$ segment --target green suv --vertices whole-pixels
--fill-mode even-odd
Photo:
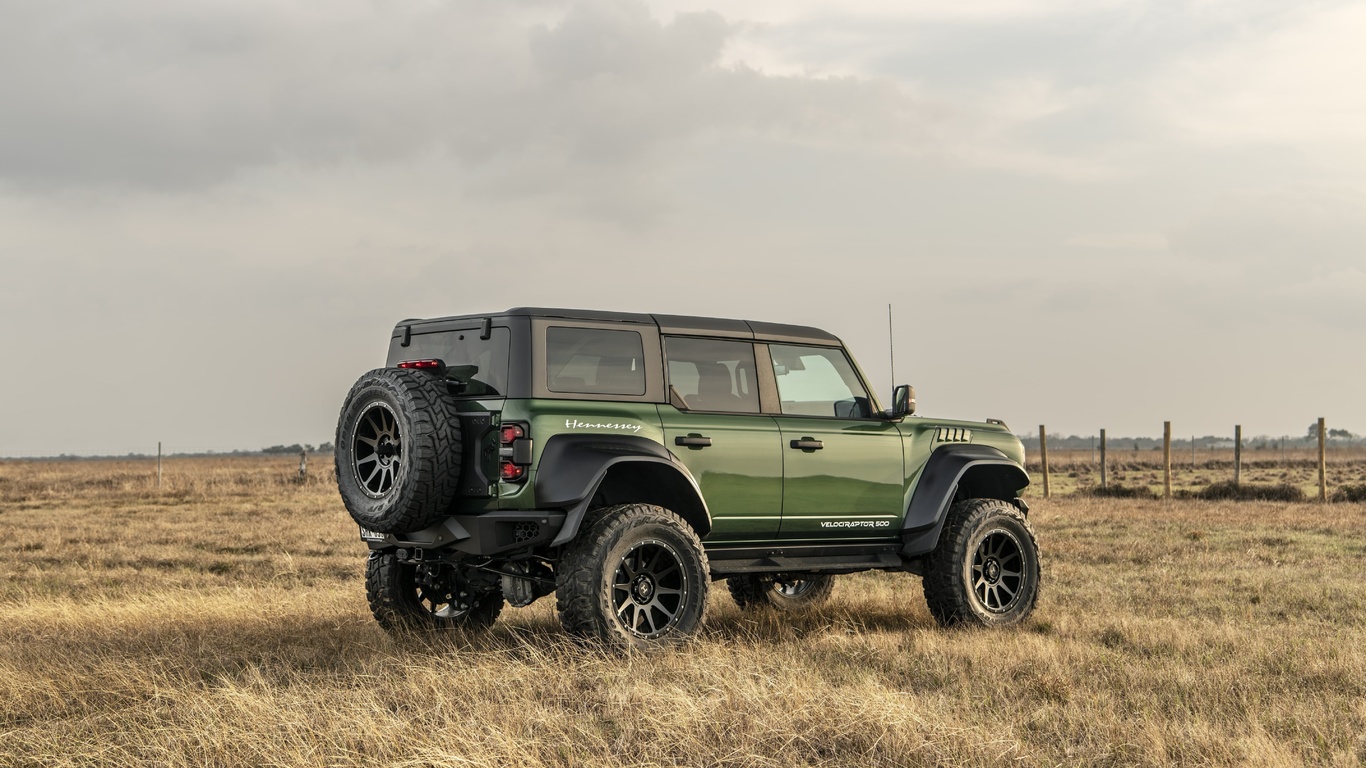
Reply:
[[[386,367],[362,375],[345,399],[336,434],[336,474],[342,498],[370,549],[366,581],[370,608],[386,630],[489,626],[507,603],[520,608],[554,592],[562,625],[571,634],[620,646],[647,646],[681,640],[698,630],[711,581],[723,579],[741,608],[785,610],[811,606],[829,597],[835,575],[875,569],[920,575],[930,611],[941,624],[1006,625],[1024,620],[1036,603],[1040,577],[1037,546],[1020,493],[1028,484],[1022,444],[1000,421],[968,422],[918,417],[911,387],[898,386],[884,412],[839,339],[819,329],[740,320],[563,309],[518,308],[494,314],[401,321],[391,336]]]

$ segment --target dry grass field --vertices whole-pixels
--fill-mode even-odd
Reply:
[[[701,637],[683,649],[618,658],[573,645],[559,632],[551,600],[505,613],[492,633],[395,642],[378,630],[366,611],[361,578],[364,552],[327,476],[296,484],[293,459],[171,460],[160,491],[148,463],[0,461],[0,765],[510,765],[850,766],[955,765],[1364,765],[1366,757],[1366,505],[1110,500],[1079,496],[1031,500],[1046,579],[1038,611],[1026,626],[1008,631],[946,631],[934,627],[913,577],[888,573],[841,577],[830,604],[798,617],[741,614],[716,584]]]

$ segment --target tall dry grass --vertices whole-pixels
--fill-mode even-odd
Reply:
[[[617,657],[573,645],[559,632],[550,601],[506,613],[490,633],[394,641],[378,630],[364,609],[362,547],[327,480],[296,484],[290,460],[172,461],[161,493],[148,483],[146,464],[0,462],[0,765],[667,765],[700,766],[1295,764],[1362,765],[1366,758],[1366,599],[1360,564],[1366,556],[1366,505],[1123,501],[1079,497],[1034,501],[1032,516],[1044,553],[1044,595],[1030,623],[1009,631],[945,631],[933,625],[913,577],[879,573],[840,578],[831,603],[796,617],[740,613],[716,584],[701,638],[679,650]]]

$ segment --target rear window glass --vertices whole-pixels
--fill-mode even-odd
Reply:
[[[547,387],[551,392],[626,395],[644,395],[646,386],[643,361],[643,342],[640,333],[632,331],[583,328],[549,327],[546,333],[546,355]]]
[[[413,333],[409,347],[401,347],[399,339],[392,339],[387,364],[392,367],[403,361],[431,359],[440,359],[446,364],[449,378],[460,382],[464,385],[457,394],[468,397],[501,397],[506,395],[509,365],[508,361],[510,336],[507,328],[493,327],[488,340],[481,340],[479,328],[428,333]]]

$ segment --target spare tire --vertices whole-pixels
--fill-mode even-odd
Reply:
[[[405,369],[378,369],[362,375],[348,393],[338,421],[335,445],[335,466],[339,490],[347,510],[361,527],[384,533],[404,533],[426,528],[444,516],[457,493],[462,451],[461,427],[455,404],[444,383],[430,374]]]

